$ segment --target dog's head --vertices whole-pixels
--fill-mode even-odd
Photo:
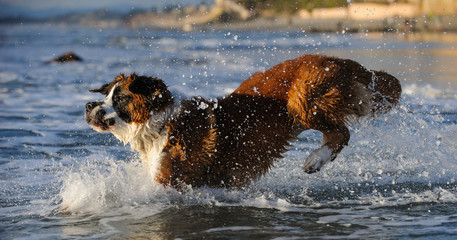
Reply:
[[[139,76],[132,74],[127,77],[122,74],[109,84],[104,84],[101,88],[89,91],[101,93],[106,96],[104,99],[87,103],[85,115],[86,121],[93,129],[99,132],[105,132],[109,131],[114,133],[124,127],[133,123],[142,124],[149,120],[152,114],[166,111],[173,103],[173,99],[172,95],[162,80],[153,77]]]

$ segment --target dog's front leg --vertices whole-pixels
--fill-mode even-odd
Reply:
[[[334,160],[345,145],[347,145],[350,138],[350,133],[346,126],[342,126],[340,127],[328,130],[321,130],[322,134],[323,132],[322,146],[311,153],[305,161],[304,170],[307,173],[312,173],[316,172],[320,170],[322,166],[329,162]]]

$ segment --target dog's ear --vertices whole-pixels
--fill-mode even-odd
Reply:
[[[155,78],[142,76],[131,75],[130,77],[133,78],[133,82],[129,85],[129,89],[132,93],[139,94],[146,96],[148,96],[154,93],[159,87],[157,83],[159,80]]]
[[[171,104],[173,104],[173,97],[171,93],[167,88],[167,87],[163,81],[157,78],[152,77],[140,76],[131,76],[133,79],[132,83],[129,85],[129,89],[132,93],[136,94],[140,94],[144,96],[150,110],[158,111],[162,111]]]
[[[125,76],[122,72],[118,77],[115,78],[112,82],[108,84],[104,84],[98,89],[88,90],[91,92],[97,93],[97,92],[102,94],[105,95],[106,95],[111,91],[112,87],[116,85],[116,83],[121,82],[119,81],[125,80]]]
[[[103,94],[103,95],[107,95],[109,92],[110,88],[109,84],[104,84],[98,89],[88,90],[93,93],[98,93],[96,92]]]

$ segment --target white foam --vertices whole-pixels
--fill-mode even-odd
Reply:
[[[430,84],[421,85],[417,84],[408,84],[403,86],[403,95],[413,96],[417,97],[426,98],[457,98],[457,92],[452,90],[453,89],[443,89],[437,88],[433,86]]]
[[[138,162],[119,162],[109,159],[105,159],[102,167],[97,162],[87,162],[76,169],[72,169],[67,172],[62,173],[62,187],[59,194],[61,200],[60,209],[73,213],[96,212],[102,212],[106,209],[140,205],[156,200],[160,200],[162,195],[166,196],[166,189],[161,185],[154,182],[146,169]]]
[[[6,83],[14,81],[18,79],[19,79],[19,75],[13,72],[5,71],[1,71],[0,74],[0,83]]]
[[[206,232],[211,233],[218,232],[235,231],[233,232],[246,231],[250,231],[258,229],[258,228],[246,226],[232,226],[230,227],[225,227],[215,228],[211,228],[205,231]]]

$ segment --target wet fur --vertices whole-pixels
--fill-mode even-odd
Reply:
[[[126,143],[130,143],[140,154],[145,167],[149,168],[154,179],[165,185],[176,187],[186,184],[197,186],[228,187],[245,185],[261,176],[271,168],[274,160],[281,157],[290,141],[305,129],[320,130],[323,134],[322,146],[314,151],[306,160],[304,170],[309,173],[316,172],[326,163],[335,159],[337,155],[348,142],[350,137],[346,124],[352,120],[367,115],[374,115],[385,112],[398,103],[401,92],[401,86],[396,78],[384,72],[368,70],[352,60],[316,55],[306,55],[301,57],[281,63],[265,71],[256,73],[246,80],[231,95],[212,101],[197,97],[182,101],[177,108],[173,104],[173,98],[162,80],[133,74],[127,77],[122,74],[113,81],[93,91],[108,95],[104,100],[88,103],[86,107],[86,121],[96,130],[102,132],[109,131]],[[107,117],[110,100],[112,109],[118,114]]]

